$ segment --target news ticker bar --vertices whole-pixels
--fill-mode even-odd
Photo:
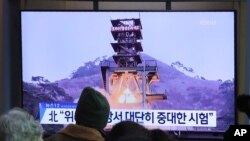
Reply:
[[[127,120],[134,121],[143,125],[150,126],[187,126],[208,127],[216,127],[216,111],[200,110],[160,110],[146,109],[148,110],[140,109],[111,109],[108,120],[108,125],[113,125],[121,121]],[[40,113],[40,124],[66,124],[75,123],[75,119],[74,117],[75,113],[76,103],[39,103]]]

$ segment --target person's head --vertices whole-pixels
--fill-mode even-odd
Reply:
[[[82,125],[87,127],[94,128],[100,130],[102,130],[107,124],[108,119],[110,111],[110,106],[105,96],[104,97],[101,93],[94,89],[90,87],[85,87],[81,93],[80,98],[79,98],[75,113],[75,120],[77,125]]]
[[[236,103],[237,107],[239,110],[240,111],[246,113],[246,114],[250,120],[250,95],[246,94],[242,94],[242,95],[237,96]]]
[[[155,141],[153,140],[148,136],[133,135],[127,135],[122,137],[117,139],[116,141]]]
[[[106,138],[106,141],[114,141],[137,140],[149,140],[149,131],[143,126],[135,122],[131,121],[122,121],[118,123],[114,125],[114,126],[109,133]]]
[[[0,140],[3,141],[42,141],[43,128],[42,127],[38,122],[34,120],[33,116],[32,116],[27,112],[20,108],[13,108],[8,112],[0,116]]]
[[[172,135],[167,132],[164,131],[160,129],[154,129],[150,130],[150,135],[152,140],[155,141],[176,141],[176,140],[175,136]]]

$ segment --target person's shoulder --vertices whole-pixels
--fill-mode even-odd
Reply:
[[[43,141],[94,141],[92,140],[85,139],[81,138],[78,138],[74,137],[59,133],[57,133],[55,134],[50,136],[46,138],[45,137]],[[96,141],[98,141],[97,139]]]
[[[64,141],[68,137],[65,137],[65,135],[57,133],[55,134],[54,134],[48,137],[44,138],[44,141]]]

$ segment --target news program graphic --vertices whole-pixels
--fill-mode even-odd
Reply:
[[[108,122],[108,126],[112,126],[119,122],[128,120],[136,122],[142,125],[153,127],[170,126],[183,126],[212,127],[216,127],[216,111],[205,111],[183,110],[151,110],[131,109],[111,109],[109,116]],[[39,103],[40,111],[40,124],[70,124],[75,123],[74,117],[75,113],[76,103],[52,103]]]
[[[74,117],[75,115],[76,103],[62,103],[55,102],[51,103],[39,103],[40,119],[40,123],[43,124],[71,124],[75,123],[75,119]]]

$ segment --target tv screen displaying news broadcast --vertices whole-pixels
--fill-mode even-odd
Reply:
[[[34,116],[43,126],[46,134],[52,134],[63,128],[68,124],[75,123],[74,114],[77,102],[83,88],[90,86],[101,92],[108,100],[111,107],[108,123],[104,130],[109,131],[115,123],[125,120],[129,120],[137,122],[150,129],[159,128],[163,130],[176,132],[179,136],[203,138],[200,133],[205,133],[210,138],[214,138],[215,133],[224,133],[230,125],[235,124],[235,57],[236,53],[235,46],[235,11],[177,11],[173,12],[127,11],[21,11],[22,63],[22,106]]]

